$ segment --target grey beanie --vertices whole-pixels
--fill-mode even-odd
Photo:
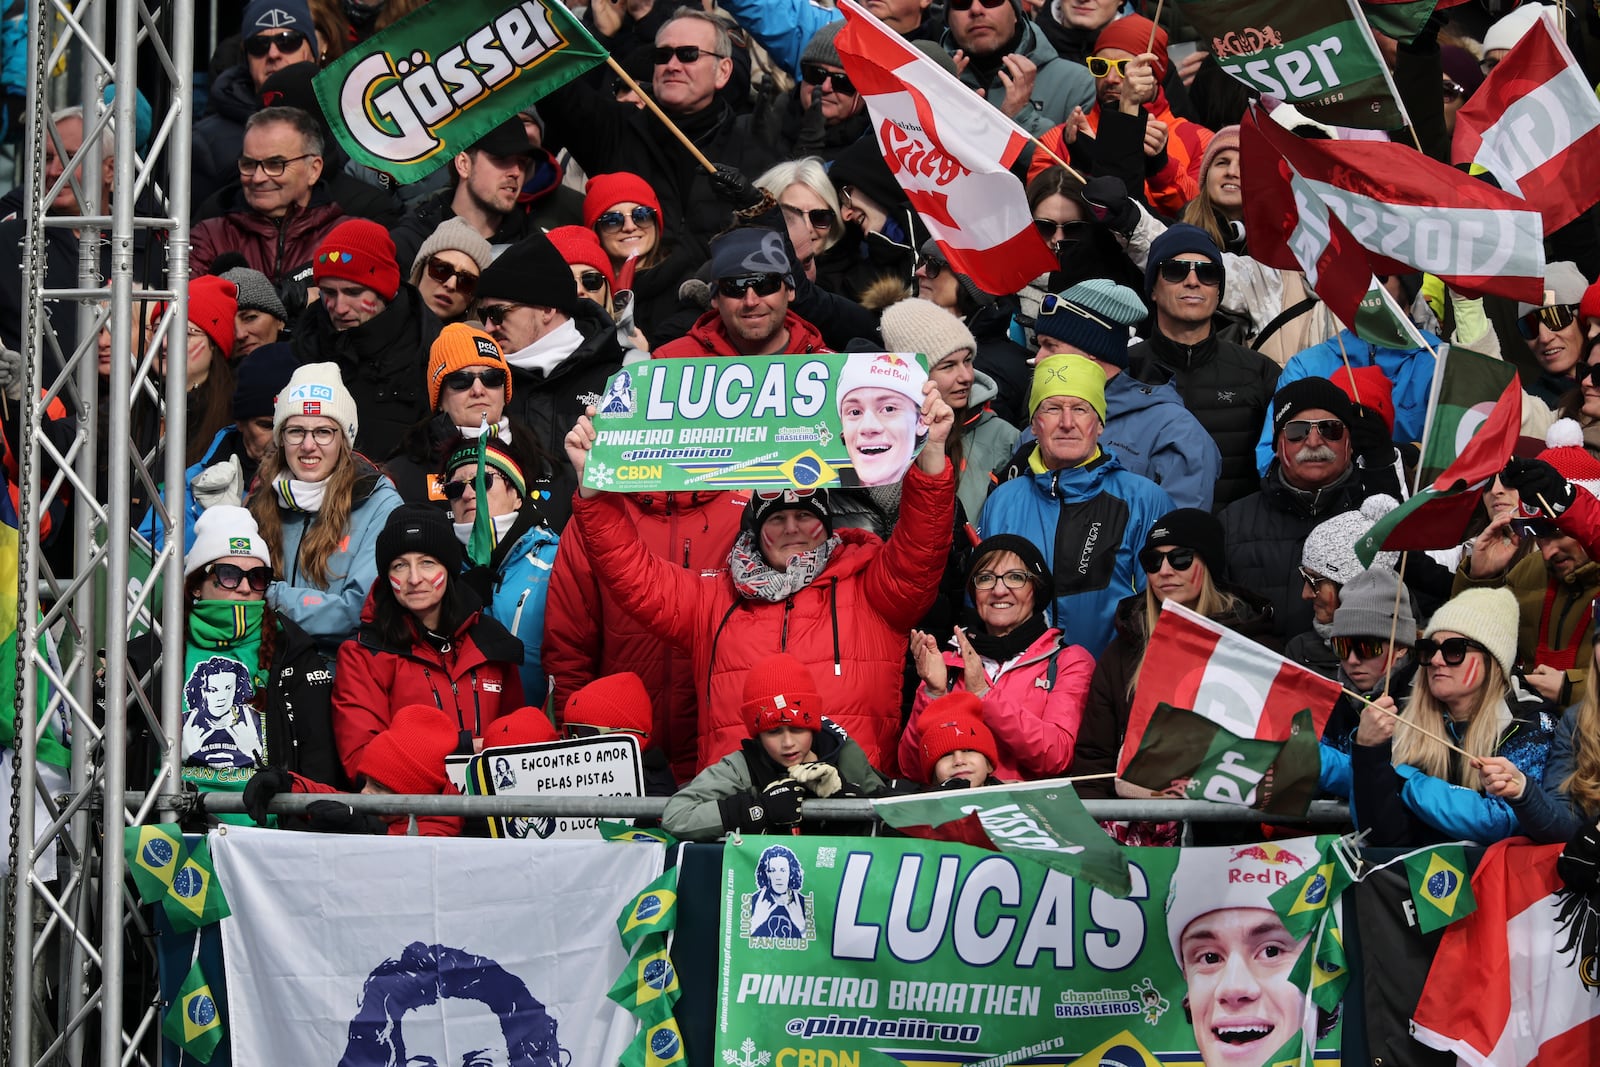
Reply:
[[[1400,581],[1395,571],[1385,567],[1375,567],[1357,575],[1343,586],[1332,624],[1331,637],[1374,637],[1387,638],[1392,625],[1396,643],[1404,647],[1412,647],[1416,641],[1417,625],[1412,610],[1410,593],[1400,591]],[[1398,592],[1398,612],[1395,606]]]
[[[1585,292],[1590,284],[1574,262],[1564,260],[1547,263],[1543,287],[1548,297],[1545,304],[1535,305],[1524,302],[1518,302],[1517,313],[1519,318],[1543,306],[1576,305],[1582,302]]]
[[[800,64],[823,64],[835,67],[843,67],[840,56],[834,44],[835,38],[844,25],[843,20],[837,19],[824,25],[815,32],[807,43],[800,57]]]
[[[420,272],[429,257],[441,251],[449,250],[458,251],[466,255],[476,263],[480,272],[487,269],[494,257],[489,242],[461,218],[453,217],[441,223],[423,243],[411,267],[411,275],[413,283],[420,278]]]
[[[238,311],[253,310],[263,312],[287,324],[289,316],[284,304],[269,279],[261,272],[245,267],[236,267],[222,273],[218,276],[233,283],[237,290],[237,307]]]
[[[1386,494],[1375,494],[1364,500],[1359,509],[1339,513],[1321,522],[1308,533],[1302,545],[1302,566],[1342,585],[1349,582],[1366,569],[1356,555],[1355,546],[1381,518],[1399,506],[1398,501]],[[1399,552],[1390,550],[1376,553],[1372,568],[1394,569],[1398,566]]]

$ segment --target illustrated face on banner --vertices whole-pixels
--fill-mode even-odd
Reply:
[[[194,666],[184,688],[185,710],[182,743],[185,763],[191,766],[219,768],[250,767],[260,761],[264,754],[258,716],[248,703],[256,693],[246,668],[238,662],[221,656],[212,656]]]
[[[1274,911],[1268,908],[1228,908],[1204,914],[1189,924],[1181,935],[1181,962],[1188,985],[1187,1001],[1197,1044],[1207,1067],[1260,1067],[1301,1028],[1306,995],[1290,981],[1290,974],[1306,942],[1292,938]]]
[[[808,932],[815,894],[802,893],[805,873],[794,851],[780,844],[764,849],[756,867],[755,877],[757,892],[745,895],[741,919],[748,924],[748,936],[753,939],[772,939],[781,943],[767,947],[792,948],[802,946],[816,935]]]
[[[405,1052],[404,1067],[510,1067],[509,1051],[497,1020],[481,1002],[453,998],[427,1004],[407,1013],[401,1020],[400,1028],[404,1036]]]

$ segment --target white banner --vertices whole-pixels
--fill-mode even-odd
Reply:
[[[488,1063],[527,1067],[614,1064],[637,1031],[637,1021],[605,995],[629,961],[616,933],[615,916],[664,868],[663,846],[553,840],[532,848],[476,839],[341,836],[231,827],[210,837],[212,856],[233,915],[221,923],[228,995],[228,1024],[235,1064],[374,1067],[419,1063]]]

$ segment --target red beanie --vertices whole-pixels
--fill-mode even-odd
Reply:
[[[1600,282],[1592,283],[1584,292],[1579,307],[1579,315],[1586,320],[1600,318]]]
[[[979,752],[987,758],[992,768],[998,765],[997,746],[993,735],[982,719],[982,705],[980,699],[966,690],[951,693],[930,703],[919,716],[924,781],[932,784],[936,765],[940,759],[954,751],[963,749]]]
[[[1383,420],[1392,436],[1396,420],[1393,400],[1393,383],[1379,366],[1366,366],[1358,368],[1344,367],[1329,377],[1353,402],[1377,412]]]
[[[563,721],[569,727],[574,724],[635,732],[643,739],[649,738],[653,722],[653,711],[650,697],[640,677],[634,672],[622,672],[599,678],[576,691],[568,700],[563,713]]]
[[[1163,29],[1156,29],[1154,41],[1151,45],[1151,33],[1153,26],[1151,20],[1139,15],[1127,15],[1112,22],[1103,29],[1095,42],[1094,55],[1107,48],[1115,48],[1137,56],[1149,51],[1155,55],[1154,72],[1158,83],[1164,81],[1169,67],[1168,54],[1168,33]]]
[[[1600,462],[1585,447],[1582,429],[1578,422],[1569,418],[1562,418],[1553,423],[1545,433],[1546,449],[1538,454],[1537,458],[1547,463],[1569,482],[1587,490],[1593,495],[1600,496]]]
[[[400,794],[415,795],[432,795],[446,792],[448,780],[445,770],[445,757],[454,752],[459,742],[459,733],[454,723],[438,708],[423,704],[405,706],[396,712],[388,729],[374,737],[361,754],[357,773]]]
[[[615,172],[590,177],[587,184],[583,210],[584,226],[592,230],[599,216],[622,202],[632,202],[653,208],[657,212],[659,233],[664,235],[664,222],[658,197],[652,187],[642,178],[630,172]]]
[[[206,275],[191,279],[189,287],[188,322],[198,327],[227,355],[231,354],[235,341],[235,321],[237,310],[238,289],[234,283],[221,277]]]
[[[375,222],[365,219],[355,218],[343,222],[329,232],[317,249],[313,262],[313,278],[319,284],[325,277],[348,281],[371,289],[388,301],[394,300],[400,286],[400,273],[394,243],[387,230]]]
[[[540,743],[559,740],[559,735],[543,709],[529,706],[499,718],[483,729],[483,749]]]
[[[752,737],[783,725],[814,731],[820,728],[821,701],[810,670],[796,658],[786,653],[777,653],[754,665],[746,676],[742,709],[749,723]]]
[[[616,279],[610,259],[604,250],[594,230],[579,226],[570,225],[554,228],[547,232],[547,236],[565,261],[570,265],[591,267],[604,275],[613,293],[616,289]]]

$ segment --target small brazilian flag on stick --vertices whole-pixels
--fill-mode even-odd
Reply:
[[[1446,845],[1417,852],[1404,859],[1418,924],[1423,933],[1430,933],[1475,911],[1476,905],[1469,878],[1463,848],[1458,845]]]
[[[630,951],[641,938],[652,933],[662,933],[675,927],[676,919],[676,892],[677,870],[673,867],[649,884],[624,910],[616,921],[623,947]]]
[[[172,878],[170,887],[162,900],[167,916],[176,930],[184,932],[196,930],[231,914],[220,884],[217,880],[206,840],[202,839],[182,862]]]
[[[1299,988],[1308,992],[1313,1002],[1325,1011],[1332,1012],[1342,999],[1350,978],[1337,913],[1331,910],[1326,913],[1326,920],[1318,927],[1317,936],[1305,946],[1290,975],[1290,981]]]
[[[603,839],[609,841],[645,843],[657,843],[670,847],[679,844],[678,839],[660,828],[640,828],[623,822],[599,820],[598,829]]]
[[[152,905],[167,896],[176,873],[182,864],[184,856],[182,840],[176,823],[127,827],[124,832],[124,847],[127,866],[138,890],[141,902]]]
[[[651,934],[641,939],[638,952],[608,994],[609,998],[646,1022],[658,1022],[672,1014],[672,1008],[681,993],[677,972],[668,952],[665,934]]]
[[[1323,846],[1315,866],[1270,896],[1269,901],[1291,936],[1297,939],[1307,936],[1317,925],[1332,903],[1355,879],[1338,848],[1338,838]]]
[[[218,998],[214,996],[198,959],[191,968],[167,1012],[161,1031],[186,1054],[193,1056],[202,1063],[208,1063],[222,1037],[223,1027]]]
[[[619,1059],[619,1067],[666,1067],[670,1065],[687,1063],[681,1033],[675,1019],[669,1017],[660,1022],[643,1026],[638,1034]]]

